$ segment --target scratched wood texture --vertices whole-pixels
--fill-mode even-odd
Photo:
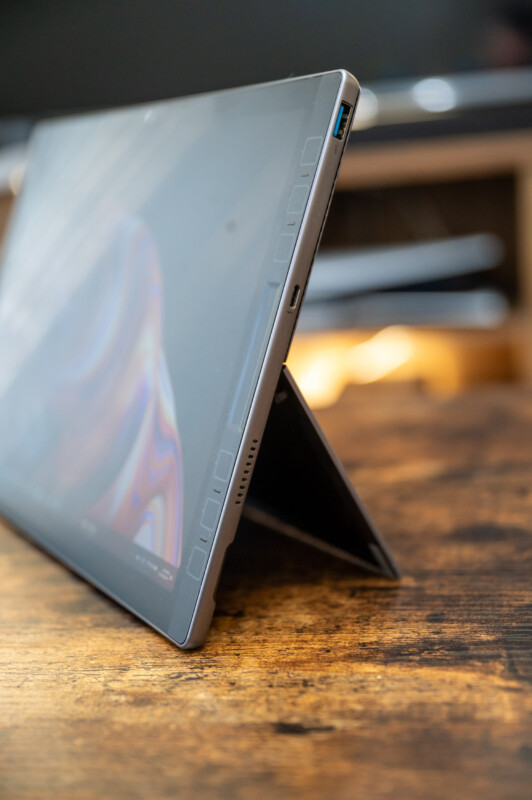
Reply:
[[[491,388],[450,399],[430,398],[411,388],[387,386],[350,389],[335,407],[320,414],[320,419],[405,573],[398,586],[354,571],[350,566],[281,537],[250,528],[241,531],[224,574],[212,629],[203,650],[183,653],[5,527],[0,529],[0,796],[9,800],[121,798],[402,798],[425,800],[444,798],[531,798],[532,770],[532,393],[514,388]]]

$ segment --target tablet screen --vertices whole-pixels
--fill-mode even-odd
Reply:
[[[29,532],[164,629],[177,602],[191,605],[213,540],[340,81],[338,73],[300,80],[47,122],[37,127],[31,144],[29,167],[4,254],[0,303],[0,501],[3,511]]]

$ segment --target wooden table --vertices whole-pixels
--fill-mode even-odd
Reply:
[[[443,798],[529,798],[532,784],[532,394],[516,388],[485,389],[450,399],[430,398],[410,388],[387,385],[350,389],[335,407],[319,414],[323,425],[405,572],[399,585],[354,572],[350,566],[272,534],[250,528],[242,530],[225,571],[212,630],[202,651],[183,653],[5,527],[0,530],[0,796],[5,799],[180,798],[398,798],[428,800]]]

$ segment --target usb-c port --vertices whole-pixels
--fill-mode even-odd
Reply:
[[[296,285],[294,288],[291,299],[289,307],[289,311],[291,312],[295,310],[296,309],[300,294],[301,289],[299,285]]]

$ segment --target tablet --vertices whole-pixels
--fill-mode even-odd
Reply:
[[[0,297],[0,511],[34,541],[183,648],[203,643],[214,608],[213,596],[226,549],[234,537],[280,372],[287,352],[335,182],[358,94],[356,80],[344,70],[239,89],[43,122],[32,133],[26,177],[4,248]]]

